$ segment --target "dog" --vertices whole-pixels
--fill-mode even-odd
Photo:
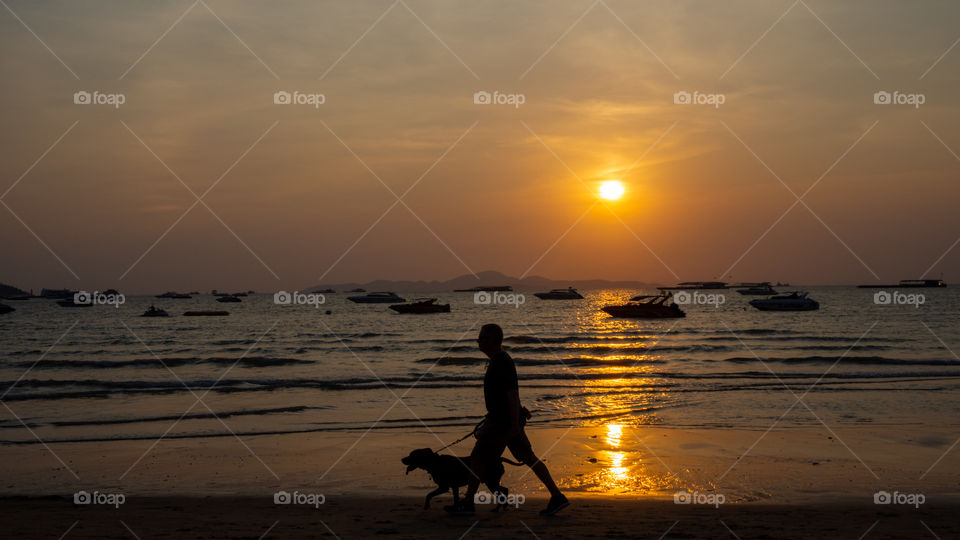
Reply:
[[[469,462],[471,458],[446,455],[440,455],[429,448],[415,449],[406,457],[402,458],[401,463],[407,465],[406,474],[419,468],[425,470],[437,485],[436,489],[427,494],[424,505],[424,509],[429,509],[431,499],[436,496],[452,490],[454,505],[459,501],[459,488],[468,484],[469,479],[472,473]],[[508,489],[500,485],[500,481],[505,471],[502,463],[506,463],[516,466],[521,466],[522,464],[501,457],[497,467],[486,473],[487,478],[481,480],[494,495],[503,494],[497,500],[503,501],[494,506],[493,511],[498,511],[502,508],[506,508],[506,498],[509,493]]]

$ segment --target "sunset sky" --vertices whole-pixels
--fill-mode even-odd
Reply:
[[[487,270],[560,279],[601,278],[666,282],[713,279],[824,284],[887,282],[923,276],[960,281],[960,45],[960,3],[859,1],[632,2],[623,0],[271,2],[42,2],[6,0],[0,8],[0,115],[4,119],[0,139],[0,281],[23,287],[117,288],[126,291],[299,288],[317,284],[378,279],[440,279]],[[124,95],[122,106],[73,103],[77,91]],[[324,94],[322,105],[273,103],[277,91]],[[522,105],[473,103],[477,91],[523,94]],[[922,96],[922,105],[874,103],[877,91]],[[723,96],[721,105],[674,103],[679,91]],[[598,199],[600,182],[620,180],[626,192],[615,202]]]

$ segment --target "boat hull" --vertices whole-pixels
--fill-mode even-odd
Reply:
[[[621,318],[639,318],[648,319],[671,318],[678,318],[685,317],[685,312],[678,308],[673,306],[670,307],[657,305],[651,306],[613,305],[600,308],[605,312],[614,317]]]
[[[348,297],[348,301],[349,300],[356,303],[368,304],[377,303],[391,303],[402,302],[405,300],[399,297],[385,298],[378,298],[363,296],[354,296],[352,297]]]
[[[407,304],[397,304],[389,306],[390,309],[402,314],[420,314],[443,313],[449,313],[451,310],[449,304],[431,304],[427,305]]]

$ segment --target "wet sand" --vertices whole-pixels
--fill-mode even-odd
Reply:
[[[76,506],[64,498],[0,500],[0,524],[7,538],[281,538],[572,538],[934,538],[952,538],[960,534],[960,523],[955,518],[957,506],[883,507],[861,504],[797,505],[743,504],[715,508],[675,505],[670,502],[602,497],[573,497],[571,507],[551,519],[538,516],[543,499],[530,500],[522,507],[495,514],[483,508],[474,517],[451,517],[438,508],[423,511],[419,497],[332,497],[317,509],[310,506],[281,506],[263,498],[147,498],[132,500],[117,509],[101,506]]]

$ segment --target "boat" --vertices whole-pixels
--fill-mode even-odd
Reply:
[[[140,317],[168,317],[169,315],[165,310],[156,308],[155,306],[151,305],[149,309],[144,312]]]
[[[358,303],[397,303],[406,302],[406,300],[393,292],[373,292],[360,296],[352,296],[348,297],[348,300]]]
[[[438,304],[436,298],[430,298],[426,299],[417,299],[409,303],[402,303],[389,306],[390,309],[402,314],[417,314],[440,313],[447,313],[451,311],[449,304]]]
[[[40,296],[41,298],[54,299],[64,299],[71,298],[79,291],[75,291],[68,289],[50,289],[42,288]]]
[[[575,288],[569,287],[565,289],[553,289],[547,292],[534,293],[534,296],[544,300],[563,300],[582,299],[584,298]]]
[[[337,292],[333,289],[327,288],[326,289],[322,289],[313,291],[314,293],[329,294],[335,293]],[[362,292],[364,291],[359,291]]]
[[[737,289],[737,292],[742,295],[760,295],[769,296],[778,294],[778,292],[773,288],[769,282],[762,282],[760,283],[745,283],[738,285],[743,288]]]
[[[356,288],[347,291],[345,292],[352,293],[365,293],[366,291],[365,289],[361,288]]]
[[[810,311],[819,309],[819,303],[816,301],[807,297],[808,292],[794,291],[786,294],[773,296],[765,299],[755,299],[750,301],[749,304],[762,311]]]
[[[463,289],[455,289],[454,292],[510,292],[514,289],[510,286],[478,286],[473,288]]]
[[[56,303],[62,307],[92,307],[93,303],[92,302],[80,303],[75,302],[74,298],[69,298],[65,299],[57,300]]]
[[[671,290],[702,290],[727,289],[728,285],[724,282],[714,281],[697,281],[693,282],[681,282],[673,286],[658,287],[658,289],[662,291]]]
[[[242,301],[237,295],[227,295],[223,296],[216,297],[216,302],[227,303],[238,303]]]
[[[901,280],[898,285],[872,285],[868,284],[862,285],[858,285],[858,288],[940,288],[947,287],[947,285],[943,280],[933,279],[916,279],[914,280]]]
[[[247,297],[248,295],[247,293],[243,292],[237,292],[239,293],[234,293],[230,296],[239,297]]]
[[[658,295],[643,295],[634,297],[627,304],[603,306],[602,310],[614,317],[623,318],[676,318],[685,317],[685,312],[676,304],[672,302],[672,293],[662,293]]]
[[[155,298],[176,299],[189,299],[193,297],[190,294],[178,293],[171,291],[155,296]]]
[[[12,307],[4,304],[0,303],[0,314],[4,314],[9,313],[15,311],[15,308]]]
[[[183,316],[228,316],[230,313],[226,311],[204,310],[206,311],[188,311],[183,313]]]

